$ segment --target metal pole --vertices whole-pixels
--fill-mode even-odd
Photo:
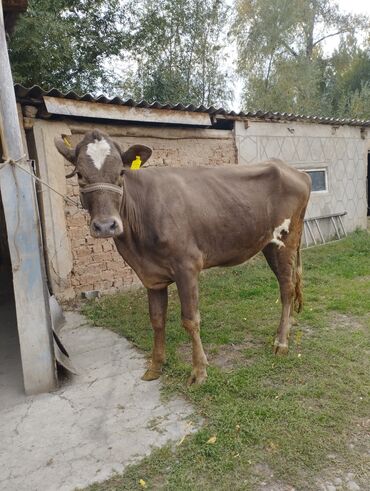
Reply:
[[[0,170],[0,187],[6,224],[13,274],[13,283],[16,306],[16,312],[23,371],[24,385],[27,394],[49,391],[56,387],[56,371],[52,337],[49,301],[49,295],[46,286],[40,231],[40,225],[33,178],[14,166],[7,165]],[[11,71],[7,48],[2,4],[0,0],[0,135],[5,159],[11,158],[15,160],[22,157],[24,151],[19,124]]]

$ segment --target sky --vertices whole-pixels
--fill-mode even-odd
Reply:
[[[364,14],[370,16],[370,0],[336,0],[339,6],[341,11],[348,13],[357,14]],[[328,51],[333,50],[336,46],[338,39],[334,38],[329,38],[327,41],[327,47]]]
[[[336,2],[339,6],[340,10],[346,13],[359,14],[364,14],[370,16],[370,0],[336,0]],[[234,81],[234,99],[231,105],[231,109],[235,111],[240,111],[242,106],[241,101],[241,97],[242,85],[240,80],[236,79]],[[337,37],[329,38],[326,42],[325,51],[330,54],[335,48],[339,40],[339,36]],[[235,52],[231,54],[232,63],[235,63],[236,54]]]
[[[347,11],[345,12],[360,13],[365,13],[370,14],[370,1],[368,0],[337,0],[337,2],[342,10]]]

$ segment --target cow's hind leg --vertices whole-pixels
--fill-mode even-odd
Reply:
[[[168,298],[168,293],[167,288],[159,290],[148,289],[149,313],[154,335],[154,342],[151,362],[150,366],[143,376],[142,379],[146,381],[154,380],[159,378],[162,372],[162,366],[165,361],[165,328]]]
[[[207,376],[206,368],[208,364],[206,356],[204,352],[200,336],[200,316],[198,308],[198,300],[199,296],[198,289],[198,271],[187,271],[182,271],[177,274],[176,281],[178,291],[181,305],[181,311],[182,325],[191,337],[192,341],[192,357],[193,367],[191,375],[188,380],[188,384],[201,384],[206,380]]]
[[[262,250],[269,265],[276,276],[279,283],[282,306],[282,310],[281,317],[274,345],[274,350],[275,354],[286,354],[288,350],[288,340],[291,322],[290,317],[293,311],[292,307],[294,295],[295,285],[293,280],[295,275],[296,247],[292,247],[288,245],[278,248],[277,244],[270,243]]]

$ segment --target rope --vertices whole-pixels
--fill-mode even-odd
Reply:
[[[112,184],[106,183],[95,183],[97,184],[92,184],[80,189],[80,192],[83,194],[99,190],[107,190],[120,194],[120,196],[123,196],[123,189],[120,187]]]
[[[20,165],[19,162],[23,161],[29,163],[32,161],[27,160],[25,155],[24,155],[17,159],[8,158],[5,162],[0,164],[0,171],[7,165],[13,165],[17,167],[29,175],[34,179],[41,184],[45,186],[58,195],[62,197],[64,201],[69,202],[78,208],[84,208],[76,201],[61,193],[47,183],[43,180],[36,176],[36,175]]]

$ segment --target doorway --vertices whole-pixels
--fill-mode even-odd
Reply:
[[[23,376],[19,343],[14,294],[12,270],[5,221],[4,211],[0,193],[0,409],[11,406],[24,398]]]

